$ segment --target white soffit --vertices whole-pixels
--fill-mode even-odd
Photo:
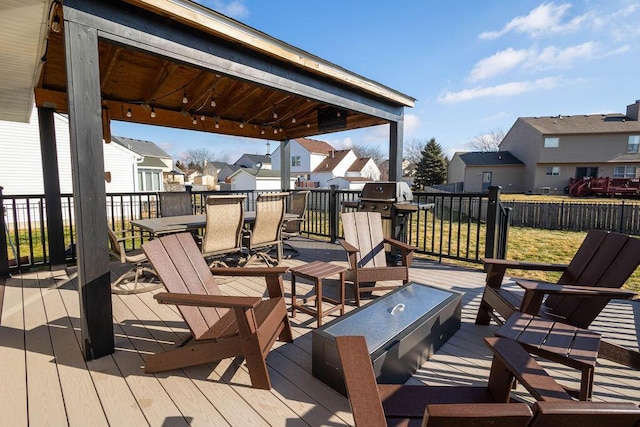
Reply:
[[[33,106],[34,89],[41,69],[41,59],[44,53],[45,37],[47,33],[48,17],[50,5],[50,0],[0,0],[0,16],[2,20],[2,31],[0,31],[0,120],[22,122],[28,122]]]

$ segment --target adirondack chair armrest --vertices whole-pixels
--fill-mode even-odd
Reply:
[[[389,244],[401,250],[402,251],[406,251],[410,252],[419,250],[418,249],[418,248],[412,245],[410,245],[392,238],[384,237],[384,242]]]
[[[481,419],[496,420],[509,420],[508,425],[526,426],[533,415],[530,407],[524,403],[456,403],[452,404],[430,404],[426,406],[422,425],[429,425],[429,420],[439,425],[438,421],[442,421],[450,425],[454,423],[461,425]],[[505,425],[498,422],[497,425]]]
[[[612,425],[619,425],[619,423],[625,425],[635,425],[640,419],[640,408],[633,403],[629,402],[603,402],[581,401],[562,402],[556,401],[539,401],[534,403],[533,408],[534,413],[544,416],[563,416],[567,419],[572,416],[593,416],[604,415],[603,422],[606,420],[607,424]],[[624,424],[621,418],[626,421]]]
[[[218,276],[239,276],[248,277],[273,275],[278,276],[288,272],[289,267],[258,267],[254,268],[234,267],[216,267],[210,269],[212,274]]]
[[[160,303],[187,306],[212,307],[221,308],[235,308],[252,309],[257,307],[263,299],[259,297],[233,296],[206,295],[202,294],[172,293],[162,292],[155,295],[154,298]]]
[[[344,240],[339,239],[338,241],[340,244],[348,254],[354,254],[359,252],[359,249],[350,244]]]
[[[495,384],[504,380],[504,374],[500,372],[505,369],[523,385],[536,400],[572,400],[572,398],[561,385],[557,383],[517,341],[508,338],[494,337],[485,337],[485,341],[494,354],[489,381],[489,389],[493,392],[506,393],[506,396],[494,396],[497,401],[509,396],[509,383],[505,389],[503,384]]]
[[[521,281],[515,282],[526,291],[521,301],[520,311],[529,314],[536,315],[539,313],[545,294],[559,294],[583,297],[593,297],[611,299],[628,299],[635,296],[635,292],[611,288],[574,286],[575,285],[560,285],[543,282]]]
[[[505,269],[509,268],[527,270],[552,271],[564,271],[569,266],[565,264],[561,264],[541,263],[524,261],[508,260],[493,258],[481,258],[482,263],[488,266]]]

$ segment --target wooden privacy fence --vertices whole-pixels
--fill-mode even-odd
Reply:
[[[594,229],[616,231],[629,234],[640,234],[640,204],[625,202],[624,200],[616,203],[586,203],[564,202],[557,203],[541,202],[530,202],[502,201],[503,205],[512,208],[510,219],[511,226],[548,229],[553,230],[586,231]]]

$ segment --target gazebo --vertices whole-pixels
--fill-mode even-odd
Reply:
[[[116,120],[230,135],[280,141],[282,161],[281,181],[283,190],[289,188],[289,143],[291,139],[385,124],[389,124],[389,175],[392,180],[401,178],[404,107],[413,107],[415,100],[411,97],[347,70],[188,0],[42,0],[25,3],[13,0],[0,0],[3,12],[3,30],[0,37],[0,120],[27,121],[34,101],[38,109],[45,185],[49,250],[52,264],[64,264],[64,246],[53,112],[68,113],[70,126],[79,287],[84,355],[88,361],[114,352],[104,178],[102,143],[110,143],[110,121]]]

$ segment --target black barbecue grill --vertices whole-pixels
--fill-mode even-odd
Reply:
[[[418,204],[413,202],[413,194],[410,188],[406,182],[374,182],[365,184],[361,192],[360,200],[342,203],[343,207],[350,208],[354,208],[360,212],[379,212],[385,221],[385,236],[406,242],[406,229],[405,225],[411,214],[420,210],[427,210],[432,208],[434,204]]]

